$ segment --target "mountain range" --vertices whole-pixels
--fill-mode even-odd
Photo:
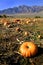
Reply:
[[[42,11],[43,11],[43,6],[31,6],[21,5],[21,6],[10,8],[2,10],[0,10],[0,14],[11,14],[24,13],[38,13]]]

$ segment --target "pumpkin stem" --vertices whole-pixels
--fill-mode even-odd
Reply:
[[[29,46],[25,46],[28,48],[29,48]]]

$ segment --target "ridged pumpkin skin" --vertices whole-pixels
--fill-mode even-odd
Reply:
[[[20,47],[20,51],[22,56],[26,57],[30,57],[36,55],[37,51],[38,53],[38,49],[37,45],[32,42],[24,42]]]

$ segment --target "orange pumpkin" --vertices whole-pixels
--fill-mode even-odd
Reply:
[[[18,27],[17,26],[16,31],[20,32],[22,30]]]
[[[25,31],[24,34],[26,36],[28,36],[29,35],[27,31]]]
[[[38,35],[38,39],[42,38],[41,37],[41,35]]]
[[[36,55],[37,51],[38,53],[38,49],[37,45],[32,42],[24,42],[20,47],[20,51],[22,56],[26,57],[30,57]]]

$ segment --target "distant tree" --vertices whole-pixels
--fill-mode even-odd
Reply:
[[[42,18],[39,16],[35,16],[35,18]]]
[[[2,15],[0,15],[0,18],[2,18]]]
[[[7,17],[5,14],[2,16],[6,18]]]

